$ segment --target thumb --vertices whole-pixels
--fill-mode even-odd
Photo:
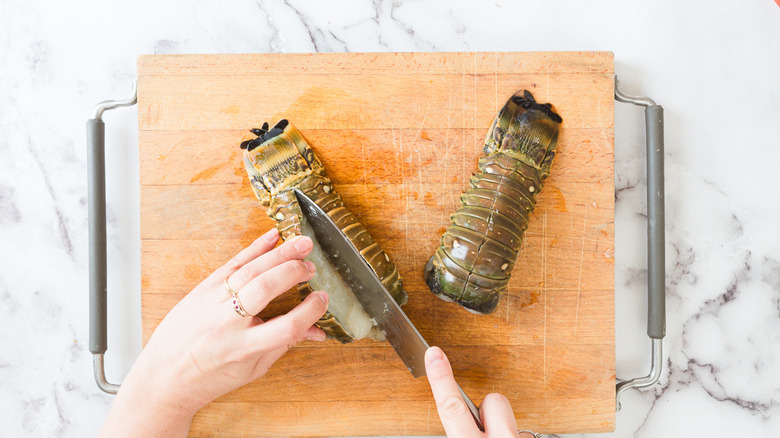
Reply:
[[[515,436],[517,430],[516,420],[510,404],[507,398],[501,394],[497,393],[492,393],[487,395],[480,406],[480,412],[485,429],[486,434],[490,436]]]

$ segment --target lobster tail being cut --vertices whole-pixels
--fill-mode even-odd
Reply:
[[[542,182],[549,174],[556,151],[559,128],[562,120],[550,103],[538,104],[529,91],[516,92],[506,103],[494,120],[487,134],[484,145],[485,156],[478,161],[479,172],[470,178],[470,188],[460,196],[461,205],[451,217],[451,225],[441,237],[440,245],[425,267],[425,280],[431,291],[444,300],[456,302],[471,312],[484,314],[493,312],[507,287],[536,197],[542,187]]]
[[[328,335],[344,343],[367,337],[377,340],[385,340],[381,330],[363,309],[351,290],[325,256],[312,230],[304,219],[293,189],[297,188],[318,204],[334,221],[360,252],[399,305],[406,303],[407,296],[402,287],[402,282],[397,269],[388,256],[371,237],[366,229],[346,207],[325,173],[324,167],[299,131],[286,120],[281,120],[271,129],[266,122],[261,128],[250,130],[256,138],[247,139],[241,143],[245,165],[253,192],[270,217],[276,221],[276,226],[284,240],[299,235],[309,236],[314,241],[314,248],[306,259],[311,261],[318,267],[315,277],[307,283],[297,286],[302,299],[314,290],[326,290],[329,294],[328,312],[316,323]]]

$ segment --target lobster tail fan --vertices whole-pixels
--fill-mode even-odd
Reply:
[[[259,137],[255,139],[248,142],[246,149],[247,151],[251,151],[257,147],[261,144],[262,144],[261,137]]]
[[[280,129],[276,127],[274,127],[269,131],[262,137],[264,141],[270,140],[271,139],[283,133],[283,129]]]
[[[289,123],[285,118],[276,124],[273,128],[269,129],[269,125],[266,121],[262,126],[263,127],[250,129],[250,131],[258,137],[254,140],[246,141],[241,143],[241,148],[250,151],[267,141],[283,133],[284,129],[288,126]]]
[[[520,107],[527,110],[531,109],[539,111],[545,114],[553,121],[557,123],[562,123],[562,118],[554,110],[550,103],[536,103],[534,96],[527,90],[523,90],[523,97],[519,96],[519,92],[511,97],[511,101]]]
[[[249,130],[253,135],[257,136],[257,138],[250,140],[245,141],[240,144],[241,149],[245,149],[250,151],[258,146],[262,144],[262,140],[263,136],[267,133],[269,124],[266,122],[259,128],[253,128]]]

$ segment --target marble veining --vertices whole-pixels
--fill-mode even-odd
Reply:
[[[299,0],[232,0],[224,2],[96,2],[74,5],[57,1],[0,1],[0,251],[0,338],[0,436],[90,437],[98,432],[113,397],[100,392],[93,381],[88,348],[86,166],[84,123],[99,100],[127,97],[138,54],[379,51],[613,50],[624,93],[648,95],[665,107],[666,139],[667,335],[664,342],[665,365],[659,383],[645,390],[626,392],[615,433],[591,436],[629,437],[780,436],[780,195],[777,168],[780,159],[780,8],[774,1],[688,3],[669,0],[641,3],[601,0],[594,2],[451,2],[394,0],[314,2]],[[616,103],[615,173],[617,377],[629,378],[647,374],[650,345],[645,335],[646,231],[643,119],[641,109]],[[137,123],[132,110],[108,113],[108,219],[110,279],[108,377],[120,382],[140,349],[139,249]]]

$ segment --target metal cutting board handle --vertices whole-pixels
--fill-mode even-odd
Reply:
[[[92,117],[86,122],[88,198],[89,246],[89,275],[90,331],[89,347],[93,357],[94,376],[98,387],[105,392],[115,394],[119,391],[120,385],[109,383],[105,378],[104,355],[107,350],[107,254],[106,221],[105,158],[105,124],[102,119],[103,112],[120,107],[136,105],[137,99],[137,90],[133,83],[132,97],[117,102],[113,100],[101,102],[95,109]]]
[[[620,382],[616,387],[616,409],[620,410],[620,396],[626,389],[647,387],[657,382],[660,377],[662,368],[662,341],[666,333],[665,296],[665,220],[664,197],[664,137],[663,108],[647,97],[634,97],[623,94],[618,87],[618,79],[615,75],[615,97],[617,101],[645,107],[647,171],[647,233],[648,295],[647,333],[651,341],[651,362],[649,375]]]

